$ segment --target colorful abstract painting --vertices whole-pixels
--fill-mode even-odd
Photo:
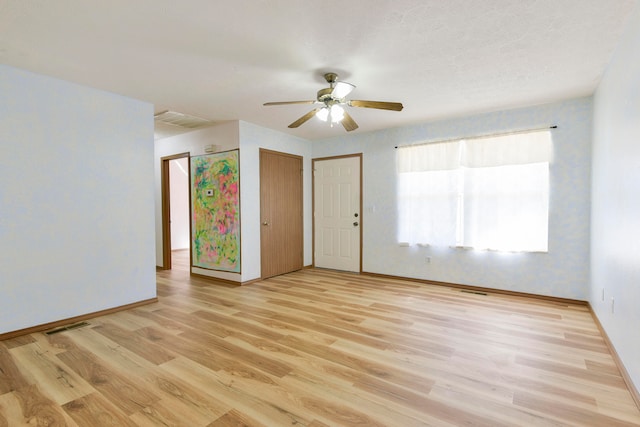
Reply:
[[[234,150],[214,154],[191,157],[192,262],[194,267],[234,272],[240,272],[240,229],[239,206],[239,150]]]

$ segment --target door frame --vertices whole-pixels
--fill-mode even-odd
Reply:
[[[161,178],[162,228],[162,245],[163,263],[162,270],[169,270],[172,268],[171,247],[170,203],[170,161],[173,160],[190,157],[190,151],[163,157],[161,157]]]
[[[363,249],[363,230],[364,218],[362,209],[363,205],[363,157],[362,153],[353,153],[355,154],[350,154],[317,158],[312,159],[312,215],[313,219],[312,224],[312,265],[315,269],[315,230],[316,226],[315,209],[315,193],[316,189],[315,184],[315,165],[316,161],[323,161],[357,157],[359,160],[359,167],[360,171],[359,178],[360,195],[359,200],[360,223],[359,232],[359,244],[360,248],[359,259],[359,273],[362,273]]]

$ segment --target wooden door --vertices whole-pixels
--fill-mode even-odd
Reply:
[[[313,165],[314,185],[313,183],[314,205],[314,263],[316,267],[355,272],[361,272],[361,155],[335,158],[314,160]]]
[[[298,270],[303,267],[303,214],[302,157],[288,154],[261,149],[260,154],[261,246],[261,277],[266,278]]]

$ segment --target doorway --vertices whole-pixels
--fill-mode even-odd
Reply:
[[[303,194],[302,157],[264,149],[260,149],[260,200],[261,230],[260,234],[261,244],[261,278],[266,278],[302,269],[303,265]]]
[[[361,196],[361,174],[362,154],[318,159],[313,159],[313,223],[314,267],[361,273],[361,241],[362,237]]]
[[[189,153],[183,153],[161,158],[162,227],[163,239],[163,270],[172,269],[172,250],[188,250],[190,246],[189,179]]]

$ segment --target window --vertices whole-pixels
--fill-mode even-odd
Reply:
[[[549,166],[553,154],[550,131],[539,131],[397,147],[399,225],[399,241],[403,242],[478,248],[508,251],[548,251]]]

